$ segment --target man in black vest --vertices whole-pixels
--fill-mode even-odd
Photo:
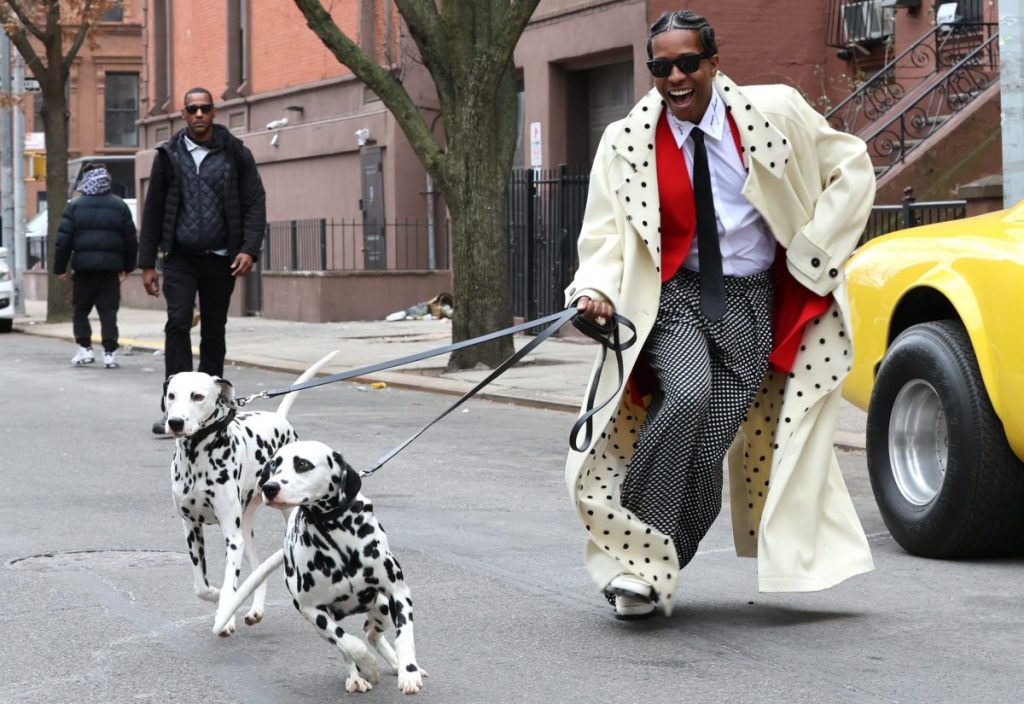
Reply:
[[[251,152],[225,127],[214,124],[215,111],[210,90],[195,87],[185,94],[182,114],[187,126],[159,147],[153,163],[142,217],[139,256],[145,290],[151,297],[160,295],[156,264],[158,256],[163,260],[163,291],[167,307],[165,331],[165,376],[193,369],[190,332],[197,293],[201,320],[199,372],[223,376],[227,314],[236,279],[246,275],[258,258],[266,225],[265,192]],[[164,419],[153,424],[154,434],[165,434]]]

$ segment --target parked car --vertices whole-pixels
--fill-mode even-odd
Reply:
[[[4,247],[0,247],[0,334],[12,331],[15,309],[15,300],[14,283],[10,266],[8,260],[8,250]]]
[[[1020,320],[1024,307],[1024,201],[1011,210],[900,231],[870,241],[856,252],[847,267],[855,359],[844,389],[844,397],[867,412],[867,461],[873,491],[884,521],[897,543],[913,554],[937,558],[976,557],[1024,551],[1024,355]]]

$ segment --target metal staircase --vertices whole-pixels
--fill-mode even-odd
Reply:
[[[880,177],[905,160],[908,155],[925,143],[951,118],[965,109],[999,78],[998,23],[958,23],[932,29],[908,47],[856,89],[852,94],[826,113],[826,118],[834,128],[859,135],[866,142],[875,167],[876,175]]]

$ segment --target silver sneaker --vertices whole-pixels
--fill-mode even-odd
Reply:
[[[71,361],[71,364],[78,366],[94,363],[95,359],[93,349],[80,346]]]
[[[103,360],[104,368],[116,368],[119,366],[116,360],[116,352],[109,352],[104,354]]]

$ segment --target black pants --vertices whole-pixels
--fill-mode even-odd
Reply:
[[[73,275],[72,300],[73,306],[73,332],[76,342],[82,347],[90,348],[92,332],[89,315],[94,305],[100,318],[102,343],[105,352],[114,352],[118,347],[117,315],[120,299],[120,284],[118,272],[75,271]]]
[[[190,332],[196,298],[198,294],[201,319],[200,359],[198,371],[222,377],[226,352],[225,331],[228,310],[236,279],[230,273],[231,260],[227,257],[213,254],[197,255],[175,253],[164,260],[162,288],[167,307],[167,321],[165,327],[165,373],[166,377],[179,372],[193,370]]]

